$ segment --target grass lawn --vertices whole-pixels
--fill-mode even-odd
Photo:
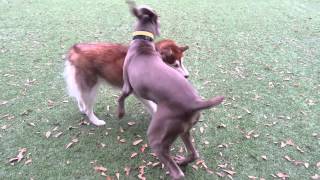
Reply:
[[[150,0],[145,2],[155,8],[160,15],[162,35],[160,38],[170,38],[190,47],[186,54],[185,63],[191,74],[190,80],[204,98],[222,94],[227,97],[225,103],[213,109],[204,111],[202,118],[193,131],[196,145],[204,162],[213,173],[208,172],[203,165],[194,163],[185,168],[187,179],[228,179],[227,175],[236,179],[247,179],[251,176],[268,179],[284,178],[288,175],[290,179],[308,179],[316,174],[320,175],[320,4],[320,0],[270,0],[266,1],[248,0],[203,0],[199,1],[187,0]],[[117,90],[107,87],[101,88],[95,111],[100,118],[107,121],[107,125],[99,128],[81,123],[85,118],[80,114],[74,101],[67,96],[63,76],[63,55],[72,44],[79,42],[102,41],[128,43],[131,38],[132,26],[134,19],[129,13],[127,6],[122,0],[98,0],[92,1],[82,0],[56,1],[42,0],[0,0],[0,147],[0,179],[106,179],[93,167],[101,166],[107,168],[106,175],[115,179],[118,172],[121,179],[137,179],[140,166],[145,165],[144,172],[147,179],[169,178],[159,166],[153,167],[148,162],[157,163],[148,147],[143,153],[139,150],[146,142],[146,132],[150,117],[139,102],[131,96],[127,102],[127,114],[124,119],[118,121],[115,115]],[[12,165],[8,161],[17,155],[22,147],[27,149],[21,161]],[[174,152],[179,152],[182,142],[176,141]],[[143,143],[133,146],[132,142],[138,139],[143,139]],[[79,140],[66,149],[66,145],[76,139]],[[125,175],[124,167],[130,168],[129,176]],[[129,158],[134,152],[138,153],[135,157]],[[127,122],[136,122],[130,127]]]

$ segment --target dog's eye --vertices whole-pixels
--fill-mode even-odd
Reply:
[[[179,66],[178,64],[173,64],[172,66],[176,68],[180,67]]]

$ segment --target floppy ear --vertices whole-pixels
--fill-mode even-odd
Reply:
[[[184,46],[180,47],[180,50],[183,52],[187,50],[188,48],[189,50],[189,46]]]

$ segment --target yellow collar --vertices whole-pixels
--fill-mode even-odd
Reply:
[[[152,39],[154,39],[154,35],[152,33],[145,31],[135,31],[134,33],[133,31],[133,36],[137,36],[141,35],[149,37]]]

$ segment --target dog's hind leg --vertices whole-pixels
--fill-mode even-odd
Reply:
[[[88,90],[82,91],[81,94],[82,99],[81,99],[83,103],[84,107],[84,111],[88,118],[90,122],[97,126],[100,126],[105,125],[105,121],[98,119],[94,113],[93,108],[93,107],[95,100],[98,88],[98,83]]]
[[[189,153],[187,157],[179,156],[175,157],[175,160],[178,165],[185,166],[190,163],[194,161],[199,158],[199,154],[192,143],[190,132],[188,131],[180,136],[188,152]]]
[[[129,82],[125,83],[124,84],[122,90],[122,92],[118,99],[118,102],[117,115],[120,120],[124,115],[125,113],[125,101],[126,97],[128,97],[132,92],[132,88],[129,83]]]
[[[160,114],[158,109],[157,112],[154,114],[149,127],[148,130],[148,140],[153,152],[157,155],[159,159],[165,166],[169,172],[172,179],[177,180],[185,179],[184,178],[184,174],[175,161],[171,158],[170,153],[170,147],[179,135],[179,133],[182,129],[181,128],[180,121],[177,121],[173,119],[164,118],[160,118],[159,116]]]

